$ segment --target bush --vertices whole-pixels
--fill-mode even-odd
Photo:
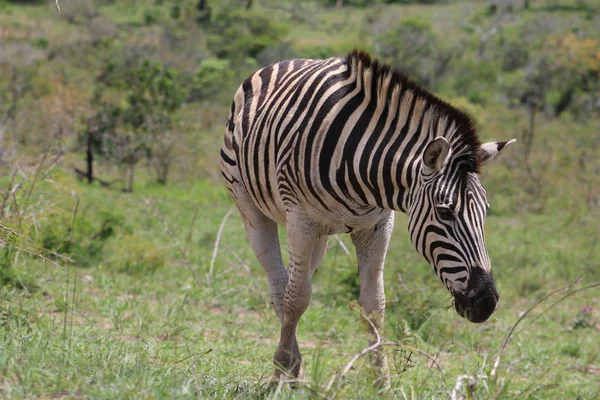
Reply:
[[[231,68],[231,64],[229,60],[210,58],[202,62],[196,72],[193,81],[189,94],[188,101],[193,101],[214,99],[218,97],[227,95],[227,97],[230,101],[231,94],[222,89],[231,84],[234,79],[234,74]]]
[[[436,78],[443,73],[450,59],[451,52],[447,51],[440,46],[430,24],[417,18],[406,18],[399,26],[380,35],[376,39],[375,46],[377,53],[381,55],[383,59],[393,65],[411,78],[429,88],[433,88]]]
[[[502,48],[500,57],[502,61],[502,70],[508,72],[513,71],[526,66],[529,61],[529,51],[527,46],[524,46],[522,40],[516,39],[505,39],[501,41]]]
[[[243,60],[248,56],[255,58],[265,48],[271,46],[278,46],[282,38],[287,32],[287,26],[264,14],[236,8],[232,10],[226,9],[212,20],[209,30],[208,46],[218,58],[227,58],[233,60]]]
[[[280,61],[298,58],[298,55],[292,46],[288,43],[284,42],[274,46],[269,46],[265,48],[257,55],[256,59],[261,66],[265,66],[273,64]]]
[[[40,38],[33,39],[31,43],[32,47],[37,49],[44,50],[48,48],[49,46],[49,40],[46,38],[42,38],[44,37]]]
[[[334,48],[328,45],[313,45],[311,46],[303,46],[296,49],[300,58],[313,59],[326,59],[332,57],[339,56],[343,56],[343,54],[338,53]]]
[[[48,251],[65,256],[71,259],[79,266],[91,266],[102,259],[104,248],[108,239],[112,237],[124,227],[122,217],[105,212],[100,212],[97,219],[89,215],[83,215],[77,216],[73,225],[73,215],[68,212],[56,212],[51,214],[40,230],[40,240],[43,247]]]
[[[109,257],[110,263],[109,267],[113,268],[120,272],[133,275],[152,273],[163,267],[167,259],[167,254],[164,248],[158,246],[151,241],[134,234],[125,236],[114,242],[110,247],[110,253],[113,257]]]
[[[155,8],[147,8],[144,12],[144,21],[145,25],[151,25],[155,23],[159,20],[161,16],[161,12],[159,9]]]

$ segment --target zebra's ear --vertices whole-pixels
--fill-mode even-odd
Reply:
[[[430,142],[427,146],[422,156],[423,166],[423,173],[428,174],[441,170],[448,161],[450,157],[450,147],[448,141],[443,137],[439,136]]]
[[[486,165],[498,157],[502,151],[502,150],[516,142],[516,138],[506,142],[490,142],[482,144],[480,148],[479,156],[479,160],[481,167]]]

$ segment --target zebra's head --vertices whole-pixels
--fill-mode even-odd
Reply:
[[[419,181],[408,211],[409,231],[412,242],[418,252],[428,260],[443,283],[454,297],[454,303],[457,313],[472,322],[484,322],[495,310],[499,296],[496,289],[484,237],[484,220],[489,207],[485,190],[481,184],[472,165],[473,157],[477,157],[478,166],[483,166],[495,159],[503,149],[514,142],[492,142],[481,145],[477,154],[452,154],[453,150],[447,140],[440,136],[428,143],[422,155]]]

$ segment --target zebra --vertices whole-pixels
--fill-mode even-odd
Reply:
[[[478,178],[479,169],[494,159],[513,141],[480,143],[473,120],[469,116],[438,98],[403,75],[365,53],[355,50],[346,56],[319,60],[297,59],[280,62],[257,71],[244,81],[235,94],[226,125],[220,163],[223,178],[242,218],[251,247],[267,276],[271,303],[281,323],[280,340],[274,356],[275,370],[272,383],[284,377],[302,378],[303,363],[296,336],[298,322],[310,303],[312,275],[325,255],[329,235],[349,232],[356,251],[360,283],[359,302],[369,330],[369,342],[372,346],[383,325],[385,302],[383,272],[385,258],[393,228],[395,210],[407,213],[410,240],[416,249],[432,266],[438,277],[453,296],[455,310],[460,316],[477,323],[486,321],[495,310],[499,296],[497,292],[485,243],[483,226],[488,208],[486,193]],[[378,372],[378,382],[390,383],[384,352],[375,350],[370,360]],[[277,224],[286,226],[289,260],[287,269],[283,265]]]

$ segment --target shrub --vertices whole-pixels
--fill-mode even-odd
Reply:
[[[167,253],[165,249],[157,245],[150,240],[135,234],[120,237],[119,240],[112,243],[110,247],[110,255],[107,259],[112,260],[109,266],[119,272],[134,275],[152,273],[163,267],[167,259]]]
[[[102,259],[104,248],[108,239],[115,235],[124,225],[121,217],[107,212],[101,212],[95,217],[89,214],[77,216],[73,224],[73,215],[69,212],[56,212],[51,214],[40,230],[40,240],[43,247],[47,250],[71,258],[79,266],[90,266]]]
[[[429,23],[417,18],[407,18],[396,28],[388,31],[378,36],[375,42],[375,50],[386,61],[390,63],[413,79],[429,88],[433,88],[437,77],[444,72],[450,60],[452,53],[442,48]]]
[[[145,25],[151,25],[155,23],[160,19],[161,15],[161,13],[159,9],[155,8],[148,8],[144,10],[144,21]]]
[[[32,47],[37,49],[44,50],[48,48],[49,46],[49,40],[46,38],[42,38],[44,37],[40,38],[33,39],[31,43]]]
[[[261,66],[265,66],[273,64],[280,61],[298,58],[298,55],[294,49],[289,43],[284,42],[277,45],[271,45],[265,48],[257,54],[256,59]]]
[[[336,56],[341,56],[344,54],[339,54],[334,48],[328,45],[310,45],[296,48],[297,53],[300,58],[313,59],[325,59]]]
[[[213,99],[219,96],[225,96],[229,99],[232,95],[222,88],[227,87],[234,79],[234,73],[232,70],[230,60],[211,58],[202,62],[196,72],[189,92],[188,101],[193,101]]]
[[[287,31],[287,26],[264,14],[236,8],[232,10],[226,9],[212,20],[209,30],[208,46],[218,58],[226,58],[234,60],[243,60],[248,56],[255,58],[265,48],[271,46],[277,46]]]

